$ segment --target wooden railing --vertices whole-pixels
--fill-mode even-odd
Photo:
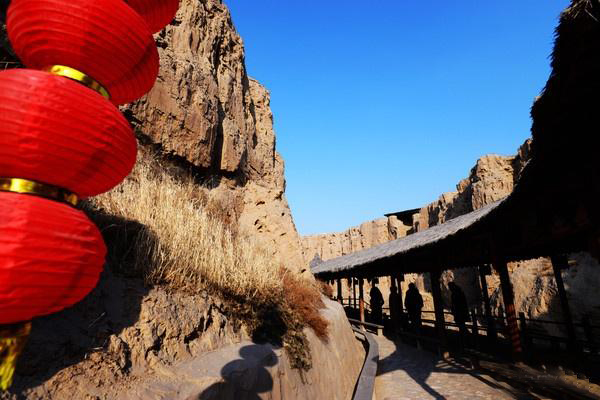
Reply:
[[[543,329],[538,328],[541,325],[550,325],[562,327],[564,332],[567,331],[565,322],[559,321],[554,321],[550,320],[526,318],[521,312],[519,318],[519,322],[522,338],[522,345],[531,347],[533,341],[541,342],[547,342],[553,347],[561,344],[569,344],[572,340],[566,336],[558,336],[549,334]],[[584,318],[579,322],[574,323],[576,334],[575,346],[580,350],[596,353],[600,350],[600,341],[596,340],[595,336],[600,332],[600,326],[596,325],[592,325],[588,318]],[[469,332],[475,335],[489,335],[489,329],[487,316],[471,311],[471,320],[465,324]],[[504,338],[508,337],[507,326],[507,317],[504,315],[493,315],[492,319],[494,322],[494,332]],[[453,321],[452,312],[444,311],[445,321],[445,327],[454,330],[459,330],[459,325]],[[433,315],[434,311],[427,311],[422,311],[423,318],[422,323],[429,326],[435,326],[435,319],[428,318],[429,315]],[[342,298],[341,304],[344,306],[354,308],[354,302],[352,298]],[[365,308],[370,310],[370,305],[365,301]],[[389,316],[389,308],[383,307],[383,311],[388,311]],[[449,316],[452,318],[445,318]]]

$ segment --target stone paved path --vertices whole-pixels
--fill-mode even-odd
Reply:
[[[377,400],[416,399],[512,399],[516,398],[505,385],[497,382],[487,376],[477,375],[450,361],[445,361],[430,352],[422,351],[402,343],[396,343],[384,337],[376,337],[379,344],[380,360],[378,366],[378,375],[376,379],[375,390]]]

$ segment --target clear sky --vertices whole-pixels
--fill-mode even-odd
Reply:
[[[225,0],[232,12],[234,24],[244,40],[248,73],[270,89],[278,149],[286,163],[287,196],[298,230],[302,235],[339,231],[386,213],[422,206],[437,199],[441,193],[453,190],[460,179],[465,178],[478,157],[490,153],[511,155],[530,134],[530,105],[547,80],[554,28],[560,11],[568,5],[568,0],[439,1],[407,0],[366,1]]]

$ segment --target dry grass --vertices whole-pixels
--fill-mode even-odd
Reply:
[[[177,289],[192,290],[208,288],[233,296],[259,299],[281,287],[281,281],[275,272],[279,268],[252,238],[238,234],[223,223],[221,216],[216,216],[207,210],[206,196],[192,179],[177,180],[152,164],[148,157],[142,157],[130,177],[116,189],[93,199],[92,204],[104,214],[138,223],[142,225],[130,244],[136,253],[135,257],[118,260],[123,264],[133,260],[133,265],[122,266],[139,272],[149,284],[166,284]],[[121,246],[119,242],[108,240],[108,245]]]
[[[321,339],[327,339],[327,321],[321,317],[319,310],[323,305],[317,284],[277,264],[253,238],[240,231],[227,205],[211,202],[209,194],[188,176],[174,178],[150,155],[141,153],[135,169],[128,179],[114,190],[89,201],[90,214],[102,231],[109,250],[109,263],[117,272],[143,277],[148,285],[165,285],[176,290],[197,291],[206,290],[222,298],[229,304],[228,312],[234,321],[244,324],[256,340],[265,340],[285,347],[295,368],[306,370],[311,367],[310,351],[303,329],[310,326]]]

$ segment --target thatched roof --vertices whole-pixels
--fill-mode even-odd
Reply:
[[[510,196],[496,203],[415,234],[365,250],[327,261],[311,268],[316,275],[324,279],[345,276],[383,276],[395,272],[419,272],[480,265],[498,260],[512,261],[582,250],[590,250],[600,257],[600,212],[597,201],[600,196],[600,134],[600,114],[598,110],[600,85],[600,0],[572,0],[571,5],[561,15],[552,56],[552,72],[544,90],[532,107],[533,155]]]
[[[312,272],[317,275],[321,273],[336,273],[357,268],[377,262],[387,258],[398,257],[418,250],[422,250],[426,248],[456,235],[480,221],[498,207],[502,201],[498,201],[473,212],[455,218],[441,224],[411,235],[388,242],[357,252],[352,253],[320,263],[316,265],[312,266]]]
[[[534,157],[561,157],[561,159],[571,159],[579,156],[583,153],[597,152],[597,147],[584,145],[581,141],[594,139],[593,144],[598,145],[597,128],[600,119],[598,108],[598,94],[600,90],[600,81],[598,74],[600,67],[600,0],[572,0],[571,5],[560,15],[560,22],[555,32],[556,37],[551,59],[552,72],[541,94],[535,102],[531,111],[533,122],[532,129]]]

